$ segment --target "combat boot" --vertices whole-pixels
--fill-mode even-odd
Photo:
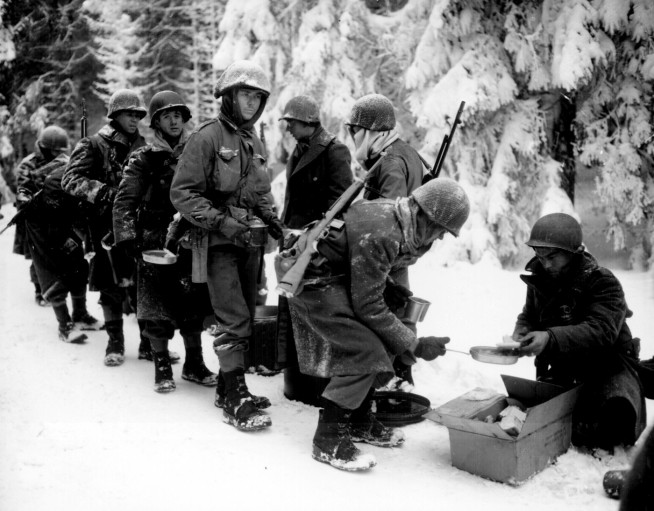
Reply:
[[[153,359],[154,357],[155,379],[154,390],[159,393],[166,393],[174,391],[177,388],[173,378],[172,367],[168,351],[164,351],[162,352],[154,352]]]
[[[66,303],[63,303],[59,305],[53,305],[53,310],[59,324],[58,335],[60,340],[67,343],[80,343],[87,339],[86,335],[78,329],[72,321],[68,311]]]
[[[120,366],[124,361],[124,353],[125,349],[124,345],[123,322],[122,320],[111,320],[106,322],[105,326],[109,337],[104,360],[104,364],[108,366]]]
[[[243,369],[236,369],[236,370],[223,373],[226,394],[223,409],[224,422],[232,425],[241,431],[256,431],[264,429],[273,425],[270,417],[261,412],[254,402],[247,388]]]
[[[149,339],[142,335],[141,335],[140,339],[140,343],[138,349],[138,359],[141,360],[154,361],[154,352],[152,349]],[[179,354],[173,351],[167,350],[172,364],[177,363],[181,358]]]
[[[71,298],[72,304],[72,320],[80,330],[87,331],[96,331],[101,330],[105,327],[102,322],[90,315],[86,307],[86,296],[74,296]]]
[[[223,408],[224,407],[226,391],[225,388],[225,380],[223,376],[223,373],[220,369],[217,378],[217,384],[215,396],[214,405],[219,408]],[[253,401],[255,405],[258,409],[265,409],[271,406],[271,401],[266,397],[262,396],[258,396],[251,394],[248,389],[247,391],[250,397]]]
[[[395,447],[401,445],[406,440],[403,431],[383,425],[376,417],[372,410],[372,404],[374,391],[372,388],[360,407],[352,412],[351,418],[349,426],[351,437],[354,442],[364,442],[375,446],[384,447]]]
[[[372,454],[364,454],[354,445],[350,436],[349,423],[351,415],[351,411],[340,407],[334,403],[324,399],[324,409],[319,410],[319,422],[313,440],[313,446],[312,457],[318,461],[328,464],[340,470],[349,471],[362,471],[370,469],[376,465],[376,460]]]
[[[186,358],[183,366],[182,375],[182,379],[189,381],[205,386],[211,387],[217,385],[218,375],[210,371],[206,366],[203,359],[202,350],[201,346],[195,347],[186,347]]]

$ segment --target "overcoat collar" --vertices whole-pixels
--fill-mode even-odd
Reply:
[[[287,178],[289,178],[300,171],[318,157],[327,147],[335,137],[320,126],[319,126],[309,140],[309,147],[301,156],[294,169],[289,168],[287,174]],[[292,159],[295,157],[298,151],[296,146]]]

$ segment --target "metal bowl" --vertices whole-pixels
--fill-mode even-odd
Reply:
[[[474,358],[472,359],[482,362],[503,365],[508,365],[515,364],[519,358],[519,351],[516,349],[510,349],[485,346],[475,346],[470,348],[470,355]]]
[[[177,256],[169,250],[164,249],[162,250],[151,250],[143,251],[142,256],[144,261],[152,264],[165,265],[169,265],[174,264],[177,260]]]

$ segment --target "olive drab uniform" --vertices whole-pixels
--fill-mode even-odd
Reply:
[[[178,328],[184,341],[186,357],[182,373],[183,379],[207,386],[216,386],[216,375],[206,368],[202,357],[201,338],[204,317],[212,313],[206,284],[191,283],[191,251],[176,244],[176,237],[169,236],[169,227],[176,212],[170,200],[170,187],[179,157],[183,149],[187,136],[182,127],[178,140],[167,139],[154,121],[167,110],[174,110],[183,114],[179,122],[182,126],[192,115],[179,95],[172,91],[162,91],[154,95],[150,103],[151,127],[156,131],[153,143],[132,153],[123,171],[123,175],[113,207],[113,227],[116,244],[119,248],[129,244],[127,251],[137,255],[146,250],[160,250],[167,246],[178,255],[175,264],[167,265],[150,264],[137,256],[137,318],[143,326],[143,335],[152,345],[155,373],[155,391],[161,393],[175,390],[176,385],[173,379],[168,343]],[[178,225],[174,222],[170,231]]]
[[[124,360],[123,304],[127,296],[127,287],[134,284],[129,280],[133,277],[134,261],[113,245],[112,206],[122,176],[124,163],[132,152],[146,144],[138,129],[132,136],[123,131],[115,118],[123,111],[135,112],[142,118],[146,112],[135,92],[123,88],[113,94],[109,102],[109,117],[112,121],[103,127],[97,134],[79,141],[71,155],[70,161],[62,179],[62,187],[67,193],[84,200],[92,205],[89,224],[95,256],[91,261],[89,283],[90,289],[99,292],[107,332],[109,336],[105,360],[105,364],[111,366],[120,365]]]
[[[366,187],[363,198],[370,200],[381,199],[394,199],[408,196],[422,184],[423,166],[421,157],[409,144],[400,139],[395,129],[396,122],[393,104],[384,96],[379,94],[370,94],[358,99],[353,106],[347,125],[352,129],[361,128],[353,136],[355,144],[355,156],[365,169],[371,169],[381,157],[382,151],[385,155],[379,165],[366,176]],[[397,380],[391,383],[392,388],[404,389],[404,381],[413,386],[413,380],[410,367],[397,358],[394,362]],[[409,281],[408,268],[394,276],[394,283],[408,290],[410,286]],[[416,324],[405,320],[405,324],[415,332]]]
[[[217,325],[214,348],[221,364],[215,404],[222,407],[225,420],[239,429],[249,431],[261,429],[271,425],[271,419],[259,410],[271,402],[258,399],[250,394],[245,383],[244,353],[251,335],[257,295],[257,280],[262,247],[251,245],[248,223],[262,220],[271,232],[281,236],[281,223],[273,212],[270,196],[270,180],[267,173],[264,146],[252,127],[263,111],[270,88],[268,79],[260,67],[248,61],[237,61],[228,67],[218,80],[214,96],[223,98],[219,118],[203,123],[190,137],[180,158],[171,188],[171,199],[176,209],[190,222],[196,226],[193,245],[195,280],[206,280]],[[259,109],[248,119],[243,119],[237,97],[242,91],[259,93]]]

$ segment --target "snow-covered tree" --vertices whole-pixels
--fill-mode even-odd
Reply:
[[[105,104],[116,90],[125,88],[134,89],[142,98],[147,87],[139,86],[141,70],[137,65],[144,51],[143,42],[138,34],[139,25],[136,21],[140,12],[140,3],[129,0],[113,0],[109,2],[101,0],[85,0],[83,5],[85,15],[93,36],[94,47],[93,54],[103,67],[95,84],[95,92]]]

